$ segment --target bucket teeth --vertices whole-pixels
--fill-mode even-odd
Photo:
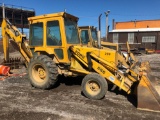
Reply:
[[[11,69],[21,68],[19,67],[24,63],[22,59],[20,58],[22,57],[14,57],[16,58],[10,57],[9,60],[6,61],[5,59],[2,64],[7,66],[11,67]]]
[[[151,70],[149,62],[142,62],[140,66],[141,70],[148,71],[146,72],[151,72]]]

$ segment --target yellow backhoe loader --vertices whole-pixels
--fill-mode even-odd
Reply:
[[[93,26],[79,26],[79,32],[81,43],[83,46],[94,47],[98,48],[98,33],[97,29]],[[122,52],[120,49],[119,45],[117,43],[105,42],[100,39],[101,48],[105,49],[107,49],[105,50],[110,49],[108,50],[113,49],[120,53],[122,56],[127,57],[126,60],[128,60],[130,55],[131,56],[132,56],[133,59],[131,60],[135,60],[135,58],[132,53],[130,53],[131,52],[129,49],[129,52],[128,50],[129,54],[125,54],[125,52]]]
[[[57,81],[57,76],[62,74],[66,76],[76,76],[83,75],[84,77],[82,81],[82,91],[87,98],[94,99],[102,99],[106,94],[109,82],[118,87],[119,89],[124,91],[129,94],[135,93],[137,95],[138,103],[137,108],[147,110],[160,111],[160,97],[154,87],[155,85],[154,80],[147,72],[147,64],[136,61],[132,55],[128,52],[131,59],[127,59],[114,49],[106,49],[87,46],[83,46],[80,41],[77,24],[78,18],[74,16],[64,12],[59,12],[61,13],[47,14],[28,18],[30,27],[29,46],[25,41],[25,36],[21,34],[21,32],[7,20],[8,19],[3,18],[2,27],[2,33],[5,59],[9,59],[8,46],[8,42],[10,38],[24,58],[28,64],[28,73],[30,82],[34,87],[42,89],[48,89],[55,85]],[[129,47],[127,43],[128,51],[129,51]]]
[[[91,46],[94,47],[98,47],[98,42],[97,29],[93,26],[79,26],[79,32],[81,41],[83,45]],[[119,45],[117,43],[105,42],[101,40],[101,46],[107,48],[109,48],[119,51]]]

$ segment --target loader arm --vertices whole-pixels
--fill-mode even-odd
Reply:
[[[8,19],[4,18],[2,22],[2,26],[1,24],[2,30],[2,36],[3,44],[4,56],[4,60],[7,61],[9,60],[9,42],[12,42],[16,48],[21,54],[27,62],[29,62],[31,57],[32,57],[32,54],[30,50],[28,45],[25,40],[26,40],[26,36],[21,33],[18,29],[18,28],[14,26],[10,23]]]
[[[109,81],[115,85],[119,87],[119,89],[121,89],[128,93],[128,94],[131,93],[131,88],[134,82],[138,81],[132,77],[130,77],[128,73],[123,73],[118,69],[116,64],[112,62],[107,61],[100,57],[95,54],[93,53],[95,52],[90,52],[89,56],[82,55],[81,53],[78,53],[78,49],[77,49],[74,47],[72,47],[73,54],[76,58],[77,59],[84,65],[88,68],[90,68],[102,76]],[[88,61],[89,61],[92,63],[92,67],[91,65],[90,67]],[[127,67],[126,72],[129,72],[129,68],[128,69]],[[75,72],[77,69],[76,67]],[[91,59],[89,60],[87,59]],[[126,63],[125,65],[127,65]]]
[[[113,59],[112,51],[107,50],[109,56],[110,53],[110,57],[106,58],[105,54],[102,53],[106,51],[102,49],[99,49],[99,53],[93,48],[88,49],[90,48],[85,47],[81,48],[77,46],[72,46],[71,49],[73,57],[80,64],[77,66],[70,66],[72,67],[72,71],[90,74],[94,72],[98,73],[108,81],[112,83],[113,83],[113,85],[118,87],[119,89],[124,91],[128,94],[135,94],[137,97],[137,108],[149,111],[153,111],[157,112],[160,111],[160,97],[157,90],[155,88],[156,82],[154,78],[150,74],[146,73],[146,69],[144,69],[144,67],[143,62],[140,66],[138,62],[135,62],[135,64],[131,64],[128,68],[125,67],[121,69],[116,62],[117,58]],[[127,65],[127,62],[126,64],[124,59],[121,66],[123,66]],[[82,70],[76,70],[80,68]],[[117,56],[117,53],[114,55]],[[84,66],[86,67],[81,67]]]

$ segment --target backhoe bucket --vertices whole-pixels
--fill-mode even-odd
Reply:
[[[151,71],[150,64],[147,60],[146,62],[142,62],[141,65],[141,69],[145,70],[145,72],[146,70],[148,75]]]
[[[156,91],[157,82],[155,78],[156,77],[154,77],[149,74],[148,75],[144,75],[142,76],[138,85],[137,92],[137,100],[138,100],[137,104],[137,108],[143,110],[158,112],[160,112],[160,96],[158,92],[158,88]],[[160,88],[159,91],[160,93]]]

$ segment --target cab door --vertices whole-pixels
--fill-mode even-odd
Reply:
[[[62,31],[61,33],[62,27],[61,29],[61,25],[60,21],[61,23],[60,17],[59,19],[55,19],[49,20],[46,22],[46,36],[45,40],[46,38],[46,42],[45,44],[47,45],[45,45],[47,49],[53,50],[53,52],[55,55],[59,62],[61,62],[65,61],[65,58],[68,57],[64,55],[64,38],[62,36]]]

